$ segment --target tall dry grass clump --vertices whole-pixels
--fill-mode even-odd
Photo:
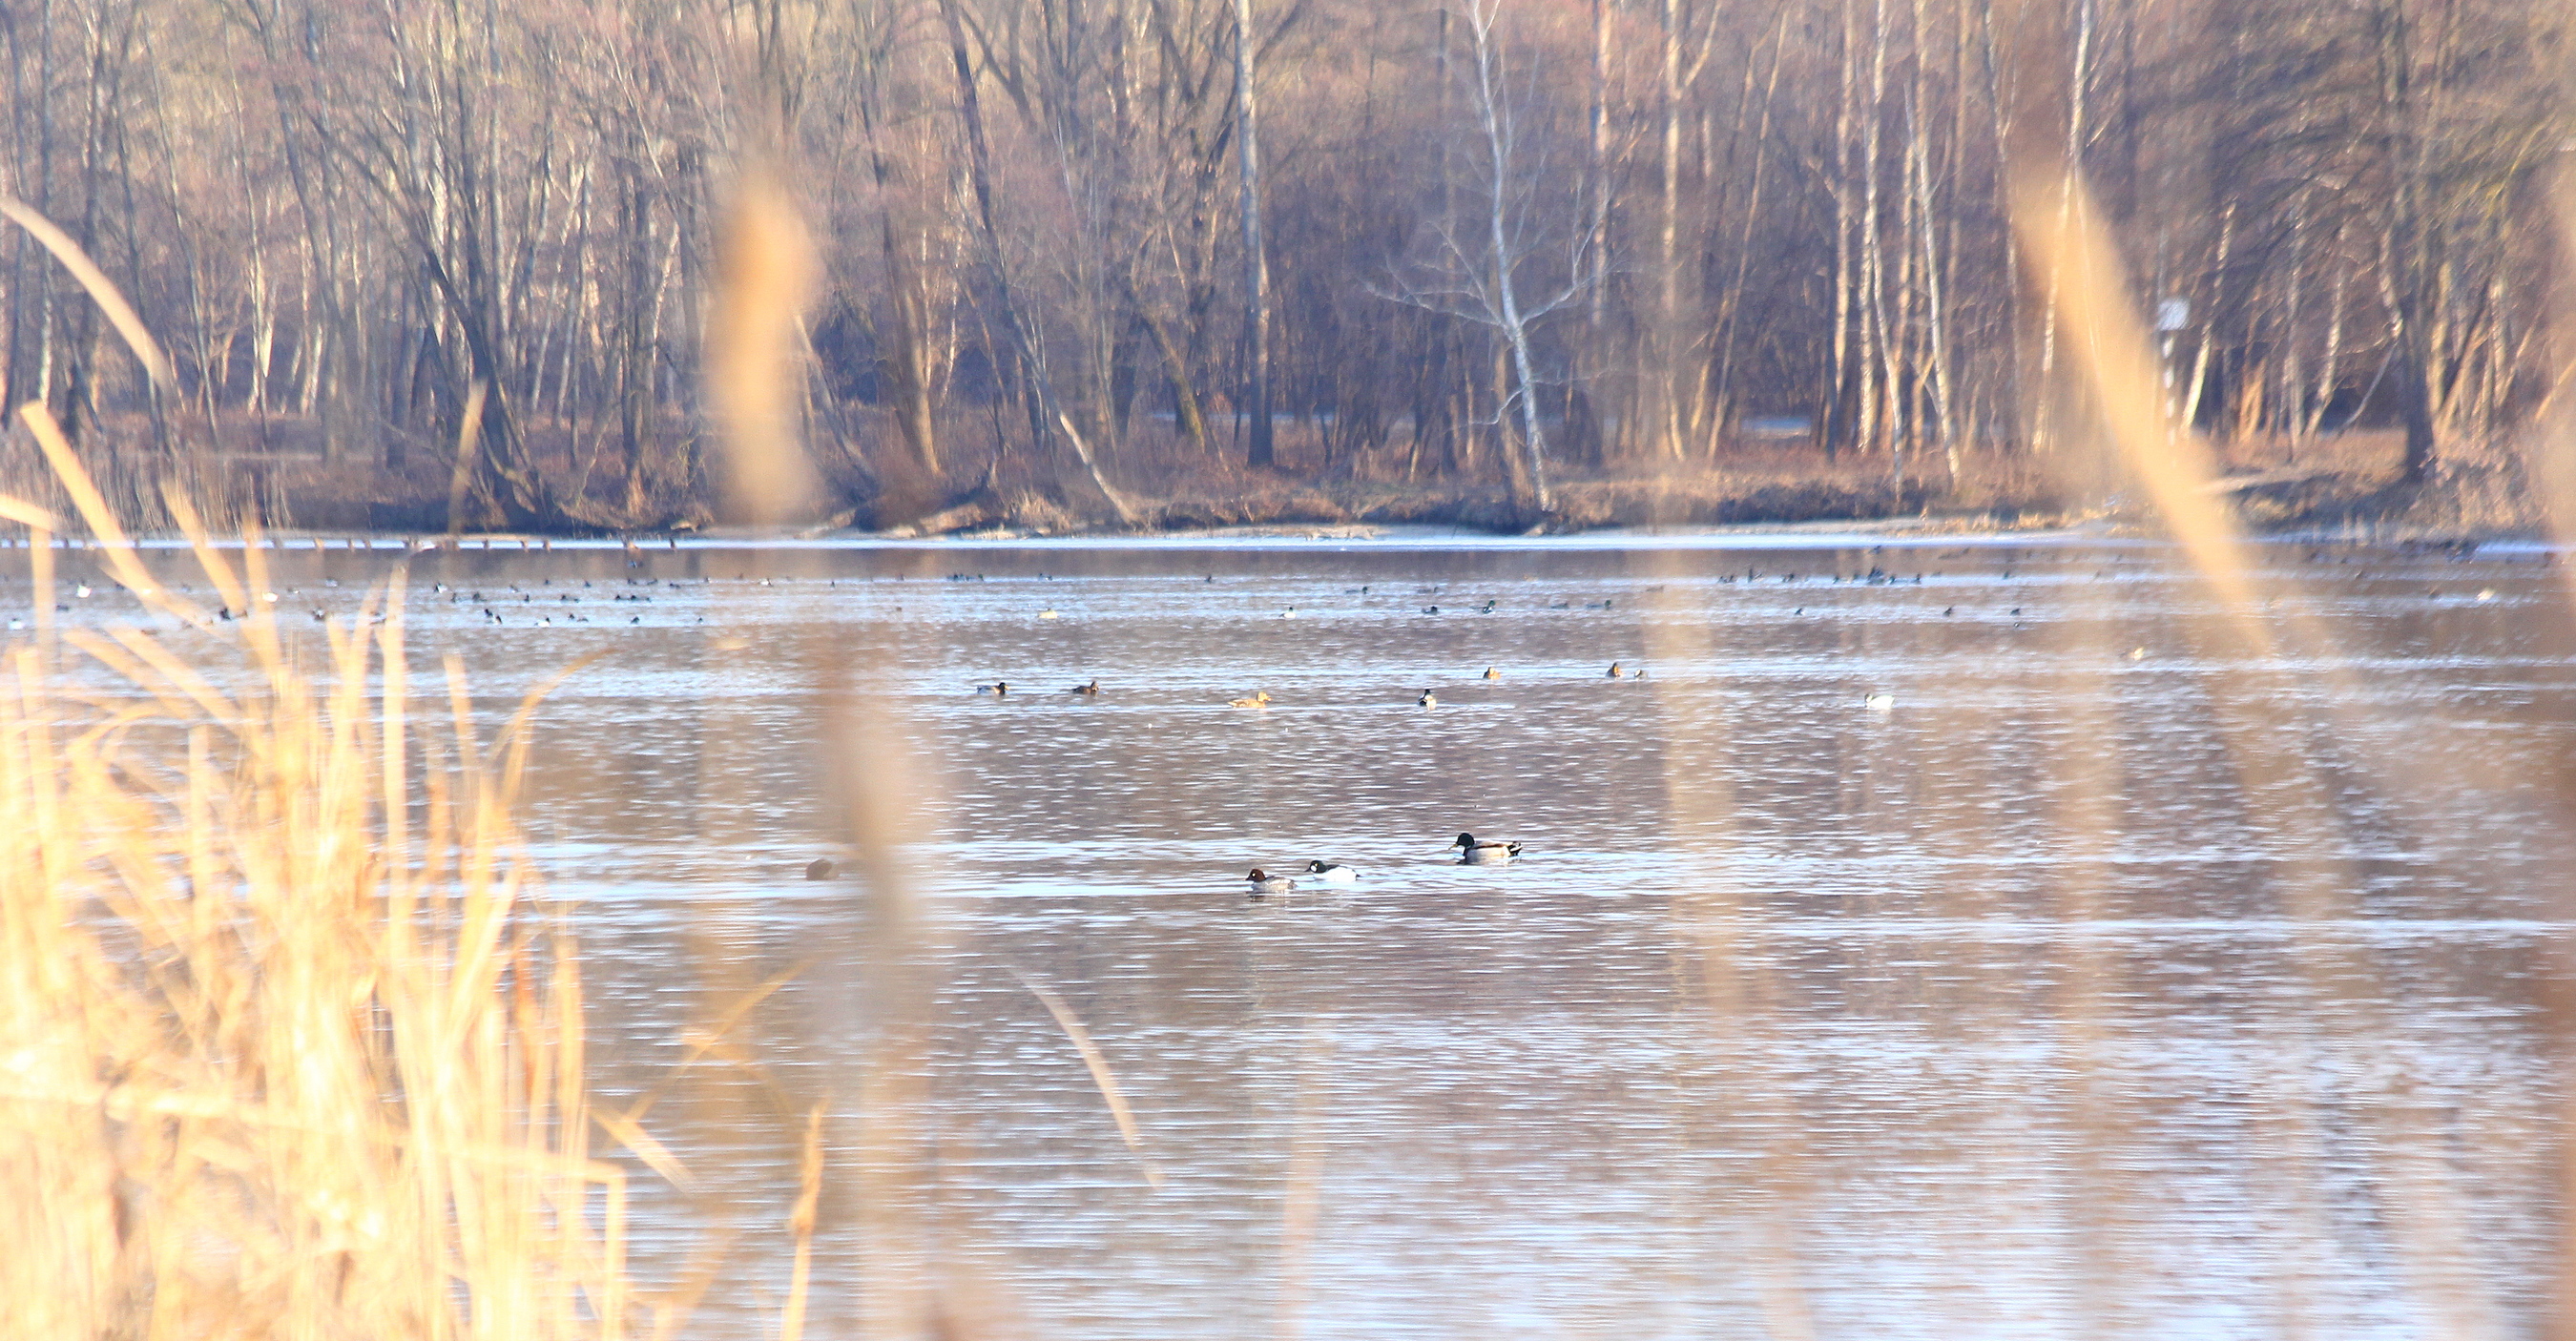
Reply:
[[[398,582],[355,621],[325,625],[321,648],[293,646],[268,615],[257,545],[235,566],[200,541],[196,556],[225,607],[201,610],[155,586],[66,452],[56,462],[118,575],[162,628],[47,634],[0,652],[0,1244],[0,1311],[17,1337],[613,1337],[624,1319],[621,1171],[588,1154],[580,987],[567,928],[538,905],[511,812],[530,711],[487,748],[477,745],[460,672],[448,665],[440,710],[415,721]],[[3,512],[41,528],[45,515],[11,499]],[[35,602],[50,612],[49,572],[37,564]],[[30,406],[28,425],[43,439],[52,425]]]

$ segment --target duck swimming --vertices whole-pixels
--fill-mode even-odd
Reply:
[[[1327,884],[1350,884],[1356,880],[1356,871],[1345,865],[1314,859],[1308,863],[1307,872]]]
[[[998,681],[989,685],[978,685],[975,690],[979,694],[989,694],[999,697],[1006,697],[1009,692],[1009,687],[1006,682]]]
[[[1437,700],[1434,691],[1428,687],[1421,691],[1416,701],[1418,706],[1424,708],[1432,708],[1437,706]]]
[[[1069,688],[1066,692],[1074,695],[1097,696],[1101,691],[1096,678],[1087,683]]]
[[[1284,894],[1294,890],[1297,884],[1289,877],[1269,874],[1260,868],[1256,867],[1251,869],[1246,879],[1251,897],[1259,897],[1269,894]]]
[[[1265,708],[1272,700],[1265,690],[1260,690],[1250,697],[1230,700],[1227,706],[1235,708]]]
[[[1495,865],[1506,864],[1521,854],[1522,846],[1519,842],[1479,841],[1470,833],[1462,832],[1451,846],[1461,849],[1460,864],[1475,865]]]
[[[1614,661],[1605,672],[1605,678],[1617,679],[1623,677],[1624,672],[1620,663]]]
[[[1482,678],[1486,680],[1497,680],[1501,677],[1497,668],[1489,666],[1484,672]]]

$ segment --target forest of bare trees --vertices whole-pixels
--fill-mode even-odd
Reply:
[[[2403,434],[2405,477],[2429,480],[2460,445],[2505,442],[2540,413],[2557,379],[2548,331],[2552,175],[2566,138],[2555,9],[2518,0],[719,0],[715,0],[5,0],[10,196],[62,227],[132,299],[177,371],[156,389],[71,277],[23,230],[0,242],[0,328],[10,404],[41,398],[118,479],[176,479],[281,517],[279,480],[298,470],[401,524],[528,528],[647,526],[712,515],[701,357],[727,205],[748,164],[772,159],[819,252],[804,330],[806,430],[822,470],[813,516],[887,524],[1023,487],[1076,516],[1119,518],[1174,479],[1272,470],[1303,479],[1487,486],[1542,516],[1563,479],[1717,469],[1756,442],[1937,499],[1989,462],[2050,453],[2081,418],[2050,390],[2067,355],[2041,278],[2012,254],[2007,163],[2035,142],[2088,183],[2163,352],[2176,411],[2221,439],[2313,440],[2359,426]]]

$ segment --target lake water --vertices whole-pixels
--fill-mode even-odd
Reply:
[[[578,902],[600,1092],[634,1103],[695,1182],[642,1195],[635,1263],[652,1285],[686,1278],[711,1238],[730,1243],[688,1335],[774,1335],[806,1112],[827,1112],[810,1335],[897,1334],[934,1313],[960,1337],[2487,1336],[2541,1331],[2560,1262],[2574,692],[2564,595],[2544,554],[2267,545],[2261,665],[2164,546],[2073,541],[1899,544],[1798,536],[1690,543],[1363,541],[464,551],[411,560],[416,656],[458,653],[492,706],[577,657],[598,653],[546,706],[527,815],[553,893]],[[281,608],[350,608],[391,554],[279,555]],[[851,805],[909,832],[905,883],[803,877],[814,857],[848,861]],[[1250,900],[1245,870],[1295,871],[1313,857],[1357,866],[1358,884]],[[1460,867],[1444,847],[1461,829],[1526,845],[1509,867]],[[1133,1147],[1043,990],[1079,1026],[1133,1117]]]

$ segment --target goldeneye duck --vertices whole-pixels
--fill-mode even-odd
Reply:
[[[1350,884],[1356,880],[1356,871],[1345,865],[1314,859],[1309,862],[1306,872],[1329,884]]]
[[[1246,878],[1251,896],[1258,897],[1269,894],[1283,894],[1293,891],[1296,887],[1295,882],[1287,876],[1271,875],[1256,866],[1251,870]]]

